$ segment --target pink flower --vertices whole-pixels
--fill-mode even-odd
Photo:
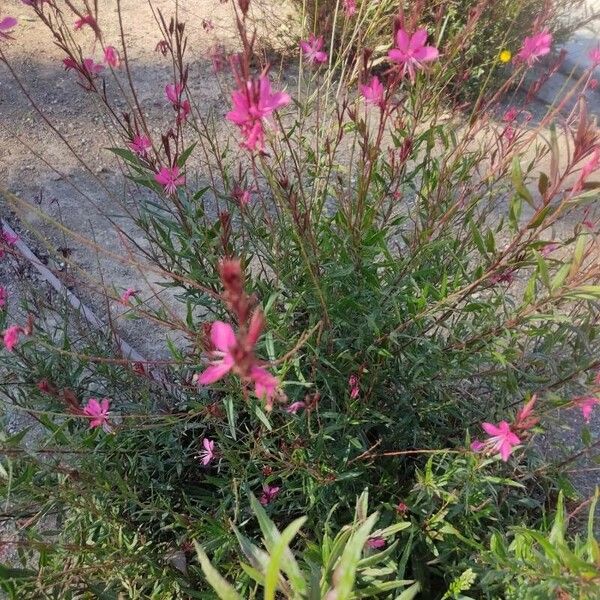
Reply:
[[[150,139],[146,136],[137,134],[129,144],[128,142],[128,147],[136,154],[140,156],[146,155],[148,151],[152,148],[152,144]]]
[[[90,398],[87,404],[83,409],[83,414],[90,417],[90,428],[102,427],[105,432],[108,433],[112,430],[108,422],[108,418],[110,402],[109,398],[104,398],[100,401],[95,398]]]
[[[51,389],[50,383],[45,379],[41,379],[36,385],[36,387],[43,393],[47,393],[47,394],[51,393]]]
[[[517,117],[518,116],[520,111],[515,107],[510,107],[510,108],[506,110],[502,118],[502,122],[510,123],[514,122]]]
[[[120,300],[121,304],[126,305],[128,305],[131,298],[132,297],[136,294],[136,290],[132,288],[127,288],[123,293],[121,296]]]
[[[592,62],[592,67],[596,67],[600,66],[600,46],[597,46],[597,47],[591,50],[588,55],[590,59]]]
[[[263,492],[259,500],[262,506],[266,506],[276,498],[280,491],[280,487],[274,486],[270,486],[266,483],[263,487]]]
[[[182,83],[176,83],[174,84],[168,84],[165,88],[165,95],[168,101],[175,106],[179,105],[180,100],[183,89]]]
[[[3,39],[7,40],[9,39],[13,39],[11,35],[13,29],[18,23],[17,19],[11,16],[7,16],[0,20],[0,40]]]
[[[422,70],[424,63],[432,61],[438,58],[439,52],[435,46],[426,46],[427,34],[427,29],[418,29],[411,37],[404,29],[399,29],[396,34],[396,47],[388,52],[388,57],[402,67],[402,75],[408,74],[411,80],[414,81],[417,68]]]
[[[233,110],[227,113],[226,118],[238,126],[244,139],[243,145],[251,151],[257,149],[262,150],[264,146],[264,127],[263,120],[269,116],[274,111],[290,102],[289,94],[282,92],[272,92],[269,80],[265,75],[261,75],[258,80],[248,81],[240,85],[240,89],[232,91]]]
[[[309,63],[314,64],[318,64],[327,62],[327,54],[322,50],[323,44],[323,36],[316,37],[311,33],[307,41],[300,41],[300,46]]]
[[[104,59],[107,64],[113,68],[119,68],[120,64],[120,56],[116,48],[112,46],[107,46],[104,51]]]
[[[588,85],[589,89],[592,90],[592,91],[597,89],[599,84],[599,81],[596,79],[590,79]]]
[[[343,3],[343,7],[345,14],[348,18],[351,18],[356,13],[357,9],[356,4],[356,0],[344,0]]]
[[[575,405],[581,409],[584,420],[587,424],[590,422],[593,409],[596,404],[600,404],[600,399],[596,397],[592,396],[586,396],[579,398],[575,399]]]
[[[251,367],[250,373],[250,377],[253,381],[255,385],[255,395],[260,399],[265,401],[266,407],[267,410],[271,410],[274,398],[276,397],[279,383],[276,377],[274,376],[265,369],[255,365]]]
[[[233,329],[230,325],[220,321],[215,321],[212,325],[210,335],[215,350],[211,351],[211,364],[200,374],[195,374],[193,380],[200,385],[212,384],[236,368],[236,351],[240,348]],[[244,379],[249,379],[254,383],[256,397],[265,400],[267,410],[271,410],[273,401],[277,393],[279,383],[277,379],[264,368],[250,362],[249,366],[241,365],[237,371]],[[253,345],[257,336],[251,336],[250,331],[246,341]]]
[[[509,125],[507,126],[506,126],[502,133],[503,138],[504,137],[510,142],[515,138],[516,132],[515,128],[513,126]]]
[[[75,21],[74,26],[74,30],[80,30],[87,25],[95,31],[97,31],[98,27],[97,23],[94,17],[88,14],[81,18]]]
[[[360,92],[366,102],[384,108],[384,88],[377,76],[373,76],[368,85],[360,85]]]
[[[401,501],[400,501],[396,507],[396,512],[400,515],[405,515],[407,511],[408,513],[409,508],[408,505]]]
[[[7,298],[7,293],[5,288],[1,286],[0,287],[0,308],[5,306]]]
[[[306,406],[305,402],[301,401],[298,401],[291,404],[285,408],[285,411],[290,414],[296,414],[300,409],[304,409]]]
[[[211,352],[213,359],[210,364],[200,375],[196,375],[195,379],[198,384],[204,385],[214,383],[223,377],[234,368],[235,360],[232,353],[238,344],[233,329],[230,325],[220,321],[216,321],[212,324],[210,336],[211,341],[216,350]]]
[[[17,344],[19,340],[19,336],[23,331],[21,327],[17,325],[12,325],[6,329],[3,333],[3,340],[5,348],[10,352],[12,352]]]
[[[177,118],[177,123],[180,124],[186,121],[188,116],[191,111],[191,106],[189,100],[185,99],[180,103]]]
[[[366,547],[370,549],[378,549],[383,547],[387,544],[386,543],[383,537],[377,536],[378,537],[373,537],[368,539],[366,543]]]
[[[215,442],[207,438],[203,438],[203,445],[204,449],[200,453],[200,457],[204,466],[209,465],[215,457],[214,446],[215,448]]]
[[[513,447],[519,444],[521,440],[511,431],[510,426],[506,421],[502,421],[496,425],[487,422],[482,423],[482,427],[490,437],[487,441],[493,451],[497,451],[500,453],[502,460],[506,462],[513,450]]]
[[[154,178],[156,182],[163,186],[165,193],[169,195],[174,195],[177,191],[177,187],[185,184],[185,175],[180,175],[179,166],[174,166],[172,167],[162,167],[159,172],[154,175]]]
[[[70,57],[68,57],[63,59],[63,64],[66,71],[68,71],[72,69],[77,69],[78,65],[76,61]]]
[[[350,389],[350,396],[352,399],[356,399],[360,393],[359,380],[357,376],[353,374],[349,378],[348,382]]]
[[[251,194],[249,190],[240,188],[239,186],[235,186],[232,192],[232,199],[237,202],[242,206],[247,206],[251,201]]]
[[[583,166],[581,170],[580,175],[577,181],[572,188],[572,192],[576,193],[582,190],[587,179],[591,174],[600,168],[600,148],[596,147],[593,152],[592,156]]]
[[[550,51],[552,40],[552,34],[545,30],[544,30],[539,33],[524,38],[521,50],[517,54],[516,58],[526,63],[530,66],[534,64],[539,58],[549,53]]]
[[[104,70],[104,66],[99,63],[95,63],[95,61],[91,58],[87,58],[83,60],[83,68],[89,75],[94,76],[98,74]]]
[[[535,393],[531,398],[517,413],[514,424],[514,429],[524,431],[532,428],[539,422],[538,418],[533,416],[534,407],[538,396]]]

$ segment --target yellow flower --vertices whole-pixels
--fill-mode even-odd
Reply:
[[[508,63],[511,59],[512,58],[512,54],[509,50],[505,49],[500,52],[499,57],[500,62],[504,63]]]

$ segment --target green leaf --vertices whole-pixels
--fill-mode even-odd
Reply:
[[[513,185],[515,189],[519,196],[527,202],[530,206],[535,207],[533,198],[531,194],[527,188],[524,183],[523,176],[521,169],[519,157],[515,156],[512,162],[512,179]]]
[[[532,219],[528,225],[528,229],[532,229],[537,227],[542,224],[549,213],[554,211],[554,207],[552,205],[548,204],[540,210],[537,213]]]
[[[255,407],[255,414],[268,430],[268,431],[272,431],[273,427],[268,418],[262,409],[257,405]]]
[[[585,426],[582,428],[581,435],[582,442],[586,447],[590,446],[592,441],[591,434],[589,427]]]
[[[550,286],[550,290],[554,291],[562,287],[569,273],[570,269],[570,263],[564,263],[552,279]]]
[[[201,547],[197,542],[194,542],[199,561],[203,572],[208,582],[221,600],[241,600],[241,596],[239,596],[231,584],[226,581],[211,564],[207,556]]]
[[[263,535],[266,548],[272,553],[275,547],[281,539],[281,535],[275,525],[268,516],[263,507],[253,494],[249,493],[251,507],[258,520]],[[291,550],[284,550],[282,565],[282,569],[288,577],[293,588],[301,593],[306,592],[306,582]]]
[[[536,257],[538,272],[542,281],[549,290],[551,286],[548,268],[546,263],[544,259],[541,255],[536,253]]]
[[[139,159],[137,157],[132,151],[126,149],[115,147],[110,147],[105,149],[112,152],[116,155],[123,159],[127,162],[133,165],[138,166],[140,165]]]
[[[583,261],[585,249],[588,237],[584,234],[578,236],[574,251],[573,257],[570,268],[569,273],[569,278],[573,277],[579,269]]]
[[[407,521],[403,521],[389,526],[385,528],[374,533],[373,535],[385,538],[404,530],[411,526],[411,522]]]
[[[231,435],[233,440],[237,440],[235,411],[233,400],[232,396],[228,396],[224,398],[224,403]]]
[[[517,231],[519,228],[519,221],[521,216],[523,203],[521,196],[516,195],[511,198],[509,209],[509,222],[511,227],[513,231]]]
[[[538,179],[538,192],[539,190],[541,196],[544,196],[549,188],[549,179],[545,172],[541,172]]]
[[[181,168],[183,168],[184,167],[187,160],[196,146],[197,142],[194,142],[193,144],[183,151],[177,160],[177,166]]]
[[[595,564],[600,564],[600,549],[594,534],[594,521],[596,505],[598,501],[599,493],[598,487],[596,487],[595,493],[589,509],[587,532],[586,548],[589,561]]]
[[[335,570],[334,578],[336,583],[334,588],[337,600],[350,600],[355,580],[357,566],[363,551],[364,546],[379,515],[375,513],[366,519],[366,520],[350,538],[343,552],[339,563]]]
[[[260,584],[264,586],[264,582],[265,578],[258,570],[247,564],[243,562],[239,562],[241,568],[255,581]]]
[[[564,503],[564,496],[562,491],[560,491],[557,502],[555,518],[549,536],[549,541],[554,545],[564,542],[564,533],[566,529]]]
[[[398,596],[397,596],[395,600],[413,600],[421,590],[421,584],[418,582],[416,582]]]
[[[0,580],[6,581],[12,579],[34,578],[37,574],[34,570],[26,569],[12,568],[2,564],[0,564]]]
[[[285,553],[291,554],[289,544],[298,532],[307,519],[306,517],[302,517],[295,520],[286,527],[274,545],[270,553],[270,560],[265,575],[265,589],[264,596],[265,600],[275,600],[277,585],[280,575],[280,566],[283,560]],[[293,589],[296,593],[301,594],[305,592],[306,584],[302,580],[302,589]]]
[[[486,256],[487,252],[485,244],[480,232],[478,228],[475,224],[471,218],[468,222],[471,233],[476,246],[482,255]]]

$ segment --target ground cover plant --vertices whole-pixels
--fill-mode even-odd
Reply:
[[[118,252],[61,231],[139,269],[140,279],[122,290],[96,280],[106,303],[162,329],[169,360],[133,360],[116,341],[117,322],[93,331],[83,313],[38,285],[24,288],[18,301],[1,287],[2,393],[7,410],[28,414],[36,427],[3,431],[1,473],[4,516],[19,533],[3,543],[18,554],[0,567],[0,584],[12,598],[398,598],[595,598],[600,590],[599,555],[592,522],[596,498],[578,498],[565,476],[573,462],[599,445],[586,425],[575,452],[555,458],[539,446],[544,431],[565,415],[590,422],[599,403],[597,185],[593,175],[600,167],[600,135],[584,101],[600,52],[591,52],[589,67],[546,114],[533,118],[534,95],[558,66],[544,5],[518,47],[500,49],[473,102],[456,104],[457,57],[489,16],[484,1],[457,28],[433,28],[424,4],[409,5],[388,21],[389,41],[384,53],[365,45],[366,13],[346,14],[357,22],[325,37],[316,23],[299,34],[298,64],[276,69],[257,51],[250,2],[241,0],[230,7],[240,43],[235,53],[211,57],[227,109],[209,110],[189,91],[195,75],[189,64],[188,23],[153,8],[157,26],[156,60],[172,66],[171,77],[155,93],[167,105],[158,137],[136,92],[134,64],[128,61],[126,27],[116,0],[119,29],[111,38],[103,26],[108,9],[90,1],[31,0],[23,3],[46,27],[73,79],[73,92],[93,98],[119,134],[111,151],[136,202],[121,202],[121,214],[105,214],[122,241]],[[0,56],[5,74],[27,95],[28,88],[11,63],[11,41],[20,23],[0,14]],[[15,236],[4,228],[0,248],[5,269],[17,276],[27,271]],[[6,190],[3,197],[16,213],[36,207]],[[499,86],[490,81],[496,69],[504,78]],[[92,285],[94,278],[81,273],[81,285]],[[578,515],[590,514],[584,533]],[[134,222],[138,236],[122,226]]]

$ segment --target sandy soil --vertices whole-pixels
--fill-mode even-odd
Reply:
[[[30,10],[18,0],[2,2],[1,15],[14,15],[20,20],[13,41],[5,47],[11,65],[30,98],[28,99],[5,66],[0,64],[0,164],[3,170],[2,185],[33,206],[14,218],[0,200],[0,212],[43,255],[55,256],[57,248],[68,248],[73,252],[65,259],[50,264],[62,271],[65,282],[77,278],[79,292],[88,303],[103,309],[99,289],[113,286],[119,292],[131,286],[146,292],[138,270],[105,255],[103,248],[127,256],[117,233],[106,216],[110,216],[129,234],[140,240],[140,235],[129,220],[120,219],[126,209],[135,208],[137,190],[124,188],[124,179],[114,155],[105,148],[119,145],[112,124],[104,118],[101,107],[94,105],[94,98],[78,87],[75,73],[65,71],[62,64],[63,54],[52,42],[51,35]],[[173,79],[170,61],[154,51],[161,37],[150,6],[141,0],[122,0],[121,5],[131,69],[139,100],[157,138],[173,113],[164,96],[164,86]],[[189,85],[196,103],[203,111],[214,110],[223,117],[230,104],[213,73],[208,51],[217,41],[227,49],[235,48],[231,7],[216,0],[183,0],[178,3],[180,16],[185,22],[191,51]],[[164,356],[164,333],[141,321],[120,320],[119,324],[133,345],[149,357]],[[120,47],[116,0],[105,0],[99,20],[107,43]],[[49,218],[87,238],[92,244],[78,243],[51,223]],[[173,0],[153,1],[154,10],[161,10],[168,19],[176,4]],[[94,42],[90,31],[76,33],[85,40],[91,56]],[[203,25],[204,19],[210,19],[213,29],[207,31]],[[113,316],[117,319],[124,311],[116,307]],[[39,111],[43,113],[56,131],[45,122]],[[124,74],[119,72],[120,81],[126,86]],[[107,86],[115,86],[114,81],[107,77]],[[99,60],[100,50],[96,49],[95,58]],[[153,290],[164,296],[165,291]]]

